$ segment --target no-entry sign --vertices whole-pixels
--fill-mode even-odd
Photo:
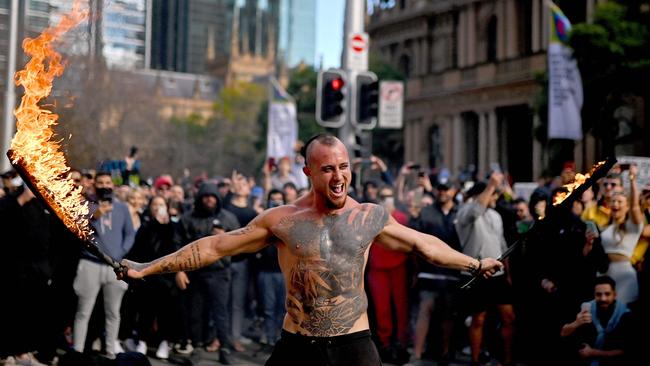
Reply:
[[[348,33],[346,56],[347,60],[347,67],[349,70],[362,71],[366,71],[368,67],[368,58],[369,38],[367,33]]]

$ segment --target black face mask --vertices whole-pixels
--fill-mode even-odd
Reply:
[[[271,208],[280,206],[284,204],[282,201],[273,201],[273,200],[268,202],[268,207]]]
[[[103,201],[112,202],[113,196],[113,192],[112,188],[96,188],[95,191],[97,197],[97,201]]]

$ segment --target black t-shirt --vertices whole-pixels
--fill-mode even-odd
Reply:
[[[242,228],[249,224],[257,215],[257,212],[253,208],[249,206],[243,207],[237,206],[230,202],[228,202],[224,208],[234,214],[237,218]],[[242,255],[237,255],[232,257],[232,262],[238,262],[250,257],[249,255],[244,254]]]

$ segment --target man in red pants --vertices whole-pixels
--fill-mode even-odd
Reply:
[[[375,312],[376,331],[380,344],[379,354],[383,362],[402,364],[408,361],[409,355],[406,349],[408,342],[408,317],[407,270],[406,266],[407,254],[398,251],[387,249],[378,245],[372,245],[370,251],[367,273],[369,290]],[[404,225],[408,222],[408,216],[395,208],[392,188],[387,186],[380,189],[378,196],[380,205],[398,222]],[[393,347],[391,343],[391,338],[395,326],[397,330],[397,344]],[[393,306],[395,317],[393,318]]]

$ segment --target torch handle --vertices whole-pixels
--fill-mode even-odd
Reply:
[[[6,154],[13,166],[24,182],[34,195],[43,205],[48,211],[65,223],[64,218],[60,215],[65,215],[65,213],[57,212],[49,201],[45,197],[41,191],[35,183],[35,180],[31,174],[26,169],[23,159],[17,156],[13,150],[9,150]],[[76,236],[80,238],[83,245],[89,252],[113,268],[116,273],[125,275],[121,278],[126,278],[127,267],[121,264],[100,250],[96,237],[92,236],[85,238],[74,232]]]
[[[511,255],[513,251],[519,247],[523,241],[524,237],[521,237],[505,250],[497,259],[500,262],[506,259],[510,255]],[[473,277],[460,287],[463,291],[464,290],[471,288],[474,283],[480,279],[481,273],[476,273]],[[537,227],[534,221],[529,229],[526,233],[530,233],[533,229]]]

